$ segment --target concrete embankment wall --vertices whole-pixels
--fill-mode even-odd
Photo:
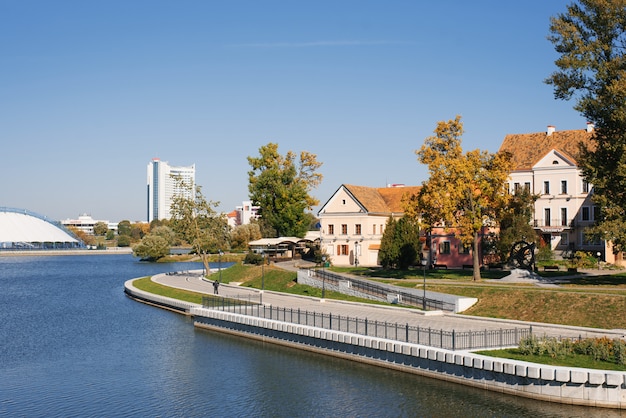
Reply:
[[[552,402],[619,409],[626,409],[626,373],[576,368],[558,367],[505,359],[499,359],[466,352],[458,352],[380,338],[371,337],[231,313],[207,309],[195,304],[177,301],[137,290],[132,287],[132,281],[127,281],[125,291],[132,297],[171,309],[175,306],[194,316],[194,326],[275,343],[389,368],[508,394]]]

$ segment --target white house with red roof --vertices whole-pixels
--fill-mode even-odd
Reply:
[[[584,229],[593,224],[599,213],[599,208],[592,203],[591,198],[593,191],[592,185],[586,182],[577,163],[581,144],[591,145],[590,141],[592,137],[594,128],[593,124],[588,124],[587,128],[579,130],[557,131],[554,126],[549,126],[545,132],[506,135],[499,151],[511,153],[514,168],[510,175],[509,189],[511,193],[524,188],[539,196],[534,205],[533,226],[544,242],[559,254],[565,256],[579,250],[605,254],[605,242],[593,239]]]

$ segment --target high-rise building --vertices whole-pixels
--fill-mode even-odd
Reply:
[[[189,198],[193,198],[193,192],[195,188],[195,165],[178,167],[171,166],[166,162],[154,157],[147,167],[147,218],[148,222],[157,219],[171,219],[170,207],[174,197],[181,194],[185,197]],[[176,179],[178,177],[186,183],[192,186],[190,189],[178,187]]]

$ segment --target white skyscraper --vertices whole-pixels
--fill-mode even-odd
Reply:
[[[171,219],[170,207],[173,197],[182,193],[188,198],[193,198],[193,191],[195,188],[195,164],[184,167],[175,167],[155,157],[147,166],[147,218],[148,222],[157,219]],[[176,186],[176,182],[174,177],[180,177],[184,182],[193,186],[191,190],[182,190]]]

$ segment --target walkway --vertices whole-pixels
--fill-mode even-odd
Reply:
[[[263,304],[276,307],[298,309],[355,318],[356,317],[390,323],[407,324],[411,326],[450,331],[470,331],[521,328],[533,327],[533,334],[538,335],[557,336],[576,338],[580,336],[585,337],[597,337],[606,336],[610,338],[625,338],[626,330],[607,330],[508,320],[467,316],[437,311],[424,311],[416,309],[332,300],[301,296],[269,291],[240,287],[234,284],[219,284],[219,296],[257,300],[262,296]],[[214,294],[213,281],[202,278],[202,271],[171,274],[161,274],[153,277],[153,281],[168,286],[208,294]]]

